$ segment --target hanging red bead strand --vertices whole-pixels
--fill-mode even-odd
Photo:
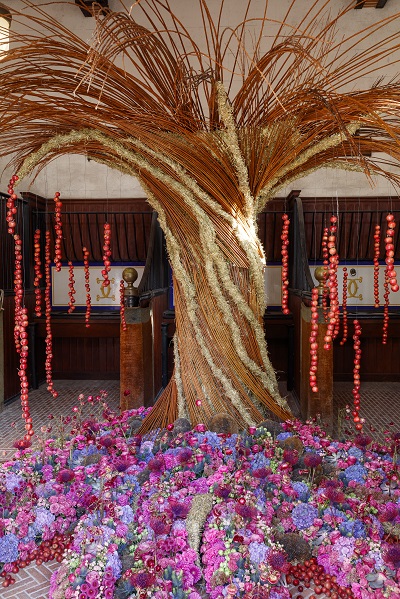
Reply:
[[[40,284],[42,277],[40,254],[41,249],[40,242],[41,237],[41,233],[40,229],[36,229],[34,233],[34,279],[35,301],[35,317],[41,317],[41,311],[42,297],[41,293]]]
[[[323,285],[322,304],[325,321],[327,320],[329,311],[328,306],[329,288],[327,283],[329,274],[329,253],[328,248],[329,232],[329,228],[325,227],[323,232],[322,241],[322,253],[324,270],[323,277]]]
[[[23,306],[23,298],[24,292],[23,288],[22,265],[23,256],[22,255],[22,242],[18,234],[14,234],[15,252],[15,266],[14,281],[15,303],[15,318],[14,335],[17,351],[20,357],[20,361],[18,373],[20,380],[20,391],[22,411],[22,415],[25,421],[25,427],[26,433],[24,437],[24,441],[29,443],[34,433],[30,414],[28,393],[29,389],[29,385],[27,373],[28,359],[28,335],[27,331],[28,323],[28,309]]]
[[[384,304],[383,321],[383,325],[382,330],[383,328],[382,339],[382,344],[386,345],[387,341],[389,321],[389,300],[390,288],[389,284],[390,276],[389,272],[386,266],[385,270],[384,283]]]
[[[17,210],[15,203],[17,196],[14,191],[15,184],[18,180],[18,175],[13,175],[9,181],[8,190],[9,197],[7,201],[6,208],[7,206],[6,220],[8,228],[8,233],[13,235],[15,231],[16,224],[15,217]]]
[[[331,224],[329,228],[328,246],[329,260],[329,274],[328,281],[330,304],[328,319],[327,333],[324,338],[324,349],[328,350],[331,348],[331,344],[337,333],[337,322],[339,318],[338,284],[337,277],[337,271],[339,260],[336,247],[337,220],[337,216],[332,215],[330,220]]]
[[[76,291],[74,285],[75,285],[74,272],[74,267],[72,262],[68,260],[69,276],[69,293],[68,291],[69,298],[68,309],[68,313],[72,313],[75,309],[75,295]]]
[[[396,272],[394,268],[394,253],[395,249],[394,242],[394,237],[396,225],[394,216],[391,212],[386,216],[387,224],[387,228],[385,242],[385,251],[386,249],[385,261],[387,268],[388,274],[390,275],[389,282],[390,287],[392,292],[396,292],[399,290],[399,286],[397,282],[397,277]]]
[[[347,299],[347,290],[348,274],[347,267],[343,267],[343,287],[342,310],[343,334],[341,342],[340,340],[340,345],[344,345],[346,343],[348,335],[348,322]]]
[[[23,288],[22,265],[22,242],[18,234],[14,234],[14,241],[15,262],[14,279],[14,301],[15,305],[14,324],[14,340],[17,353],[21,353],[21,320],[23,305]]]
[[[54,249],[55,255],[54,261],[57,272],[61,271],[62,247],[62,240],[63,238],[61,213],[62,203],[60,200],[60,192],[55,192],[54,198],[55,208],[55,224],[54,228],[55,232],[55,245]]]
[[[47,389],[52,395],[54,398],[58,397],[58,392],[54,390],[54,386],[52,378],[52,360],[53,358],[51,320],[51,275],[50,268],[51,264],[50,249],[51,238],[50,231],[47,230],[45,236],[45,306],[46,334],[45,343],[46,349],[45,351],[46,355],[45,366]]]
[[[127,328],[125,316],[125,283],[123,279],[121,279],[120,282],[120,311],[121,325],[124,332]]]
[[[90,283],[89,260],[89,252],[86,247],[83,247],[84,273],[85,280],[86,300],[85,326],[88,328],[90,325],[89,323],[91,311],[91,304]]]
[[[317,339],[318,335],[318,320],[319,316],[318,311],[318,288],[314,287],[312,290],[311,303],[311,321],[310,344],[310,362],[309,381],[312,392],[317,393],[318,391],[317,381],[318,359],[318,343]]]
[[[282,217],[283,223],[282,231],[281,236],[281,246],[282,268],[281,272],[282,286],[282,312],[285,314],[289,314],[290,312],[288,305],[289,291],[288,292],[289,281],[288,277],[289,273],[288,260],[289,232],[290,220],[288,214],[284,213]]]
[[[362,331],[359,321],[357,319],[353,321],[354,327],[353,343],[354,351],[354,358],[353,379],[354,383],[353,390],[353,399],[354,403],[353,418],[357,431],[361,431],[363,427],[362,421],[359,416],[360,402],[360,376],[361,350],[361,344],[360,339]]]
[[[380,306],[379,287],[379,277],[380,267],[379,263],[380,249],[380,241],[381,237],[380,232],[380,225],[376,225],[374,235],[374,257],[373,261],[374,267],[374,307],[377,308]]]
[[[103,280],[102,284],[104,288],[110,286],[110,281],[108,275],[111,269],[111,228],[110,224],[106,222],[104,225],[104,234],[103,257],[104,269],[102,270]]]

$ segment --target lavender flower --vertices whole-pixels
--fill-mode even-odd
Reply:
[[[18,538],[13,534],[11,533],[0,538],[0,563],[11,563],[18,559]]]
[[[305,483],[301,482],[295,482],[291,485],[296,492],[299,500],[306,503],[310,495],[310,492],[308,487]]]
[[[314,522],[314,521],[318,516],[318,510],[313,506],[309,504],[302,503],[296,506],[295,506],[291,514],[293,522],[298,529],[303,530],[309,528]]]
[[[15,490],[23,480],[23,478],[13,472],[7,472],[6,475],[5,479],[6,487],[7,491],[11,492]]]

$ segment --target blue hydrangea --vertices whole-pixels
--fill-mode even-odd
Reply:
[[[10,533],[0,538],[0,563],[12,563],[18,559],[18,538],[14,534]]]
[[[23,478],[19,475],[13,472],[7,472],[6,475],[5,479],[6,487],[7,491],[12,492],[16,489],[23,480]]]
[[[36,518],[32,526],[35,532],[42,532],[45,527],[49,527],[55,521],[55,516],[47,509],[43,507],[34,508]]]
[[[255,542],[251,542],[248,547],[249,551],[250,560],[255,564],[259,564],[264,561],[268,550],[268,547],[263,543]]]
[[[291,434],[293,433],[287,432],[281,432],[283,433],[279,433],[276,438],[277,441],[281,441],[286,439],[294,435]]]
[[[360,464],[355,464],[348,467],[344,470],[344,474],[348,482],[352,480],[358,483],[364,483],[367,473],[364,467]]]
[[[352,446],[348,451],[348,455],[355,457],[358,460],[362,459],[364,455],[363,451],[360,448]]]
[[[301,503],[294,507],[291,515],[293,522],[298,529],[303,530],[308,528],[312,525],[314,521],[318,516],[318,509],[313,506],[305,503]]]
[[[303,482],[295,482],[291,485],[296,492],[299,500],[303,502],[307,502],[310,495],[309,487]]]
[[[129,505],[125,505],[127,506],[122,506],[122,513],[120,517],[121,522],[125,524],[130,524],[134,519],[134,513],[132,509]]]
[[[252,470],[256,470],[261,468],[265,468],[269,466],[270,464],[270,459],[266,457],[263,453],[259,453],[257,454],[256,454],[251,463],[251,466]]]
[[[119,557],[117,552],[116,551],[108,555],[108,560],[107,558],[106,568],[111,568],[113,575],[116,579],[120,577],[122,570],[122,564]]]
[[[347,520],[339,525],[339,530],[343,536],[358,538],[365,538],[366,531],[363,523],[359,520],[351,521],[353,520]]]

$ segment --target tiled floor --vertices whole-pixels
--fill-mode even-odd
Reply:
[[[55,416],[52,422],[63,416],[71,415],[73,407],[79,404],[78,396],[82,393],[86,399],[88,395],[97,396],[104,390],[108,392],[107,403],[116,410],[119,403],[119,383],[115,381],[56,381],[55,387],[59,392],[59,398],[53,399],[44,386],[30,393],[31,412],[34,426],[38,432],[41,427],[49,424],[48,414]],[[372,427],[374,436],[383,439],[384,430],[400,430],[400,383],[370,383],[362,385],[361,416],[366,419],[365,432]],[[0,599],[47,599],[48,595],[49,581],[51,574],[58,566],[57,561],[40,566],[32,564],[15,575],[16,582],[8,588],[0,588]],[[18,400],[14,401],[6,407],[0,415],[0,462],[12,456],[14,450],[11,445],[25,433]],[[336,418],[352,400],[352,383],[336,383],[334,393],[334,410]],[[303,598],[307,599],[312,593],[312,589],[303,591]],[[346,420],[341,427],[346,428]],[[292,595],[298,597],[297,592]]]

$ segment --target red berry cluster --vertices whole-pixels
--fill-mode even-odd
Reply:
[[[354,333],[353,338],[354,344],[353,344],[355,356],[354,357],[353,379],[354,383],[352,394],[353,392],[354,409],[352,413],[355,427],[358,431],[362,430],[363,426],[359,416],[360,400],[360,376],[361,350],[361,345],[360,338],[362,331],[359,321],[356,319],[354,322]]]
[[[74,311],[75,307],[75,295],[76,291],[74,285],[75,285],[74,272],[74,267],[72,262],[68,260],[69,274],[69,293],[68,291],[69,298],[68,309],[68,313],[72,313]]]
[[[20,353],[21,349],[21,319],[23,312],[23,298],[24,292],[23,287],[22,264],[22,242],[19,235],[15,234],[14,237],[15,264],[14,279],[14,290],[15,312],[14,339],[17,352]]]
[[[380,244],[380,225],[375,225],[374,242],[374,257],[373,261],[374,267],[374,307],[377,308],[380,306],[379,291],[379,272],[380,268],[379,266]]]
[[[10,194],[6,204],[7,210],[6,220],[8,227],[8,233],[14,234],[15,229],[16,225],[15,216],[17,209],[15,203],[17,196],[14,192],[14,186],[19,176],[13,175],[9,181],[8,192]]]
[[[348,321],[347,314],[348,316],[347,307],[347,288],[348,274],[347,267],[343,267],[343,292],[342,305],[343,327],[343,337],[341,341],[340,340],[340,345],[344,345],[346,343],[348,335]]]
[[[54,560],[61,563],[65,550],[69,548],[71,544],[70,540],[66,535],[56,532],[52,540],[43,541],[35,550],[28,553],[25,559],[19,558],[10,564],[10,571],[3,570],[0,574],[0,577],[4,579],[1,585],[6,588],[15,583],[15,579],[12,575],[18,573],[22,569],[34,562],[38,565]]]
[[[111,228],[110,224],[106,222],[104,225],[104,238],[103,253],[103,257],[104,269],[102,270],[103,280],[102,284],[104,288],[110,286],[110,281],[108,277],[108,273],[110,272],[111,268],[110,266],[111,262],[110,260],[111,256]]]
[[[324,317],[327,321],[328,313],[328,304],[327,300],[329,295],[329,289],[327,283],[329,272],[329,253],[328,248],[329,232],[329,228],[325,227],[323,232],[322,241],[322,252],[324,269],[323,278],[323,289],[322,302]]]
[[[318,358],[318,344],[317,340],[318,332],[318,288],[314,287],[312,290],[311,305],[311,329],[309,341],[310,341],[310,364],[309,379],[311,390],[316,393],[318,392],[317,380]]]
[[[42,278],[40,254],[40,245],[41,231],[37,228],[34,233],[34,278],[35,300],[35,316],[40,318],[41,314],[41,302],[42,302],[40,286],[40,281]]]
[[[125,294],[124,296],[125,288],[125,284],[123,279],[121,279],[120,282],[120,311],[121,325],[124,332],[127,328],[125,316]]]
[[[399,290],[399,286],[397,282],[397,276],[394,267],[394,252],[395,248],[394,243],[394,236],[396,224],[393,214],[389,213],[386,217],[387,223],[387,228],[385,242],[385,246],[386,254],[385,258],[386,266],[389,276],[389,282],[392,292],[396,292]]]
[[[323,566],[319,565],[316,558],[312,558],[301,564],[291,565],[288,573],[286,577],[287,583],[294,585],[301,594],[304,589],[308,589],[314,585],[313,594],[309,595],[307,599],[316,599],[316,596],[322,595],[334,599],[354,599],[353,591],[348,587],[342,587],[337,583],[337,579],[335,575],[331,575],[325,572]]]
[[[390,295],[389,283],[390,275],[386,266],[385,270],[384,291],[384,304],[383,321],[383,325],[382,344],[387,344],[387,340],[389,321],[389,293]]]
[[[85,281],[86,299],[85,327],[90,327],[89,321],[91,312],[91,303],[90,284],[89,261],[89,252],[85,246],[81,249],[83,250],[84,272]]]
[[[289,275],[288,260],[289,230],[290,221],[289,217],[286,213],[282,215],[283,225],[281,237],[282,245],[281,249],[282,263],[281,280],[282,278],[282,310],[284,314],[289,314],[290,312],[288,305],[288,301],[289,293],[288,288],[289,284],[288,273]]]
[[[45,339],[46,351],[45,370],[46,374],[47,390],[51,393],[54,398],[58,397],[58,392],[54,390],[54,386],[52,378],[52,361],[53,357],[52,348],[51,312],[51,278],[50,267],[51,263],[50,252],[50,244],[51,240],[50,235],[50,231],[47,230],[45,236],[45,307],[46,329],[46,337]]]
[[[327,332],[324,338],[324,349],[330,350],[332,341],[336,336],[338,332],[339,316],[338,284],[337,275],[337,270],[339,261],[339,257],[336,248],[337,216],[332,215],[330,220],[331,224],[329,228],[328,246],[329,260],[329,275],[328,282],[330,302],[330,307],[328,317],[328,321]]]
[[[54,261],[57,272],[61,271],[62,248],[61,248],[63,235],[62,232],[62,226],[61,213],[62,203],[59,198],[60,198],[60,192],[56,192],[54,197],[55,209],[55,227],[54,225],[55,233],[55,256]]]

